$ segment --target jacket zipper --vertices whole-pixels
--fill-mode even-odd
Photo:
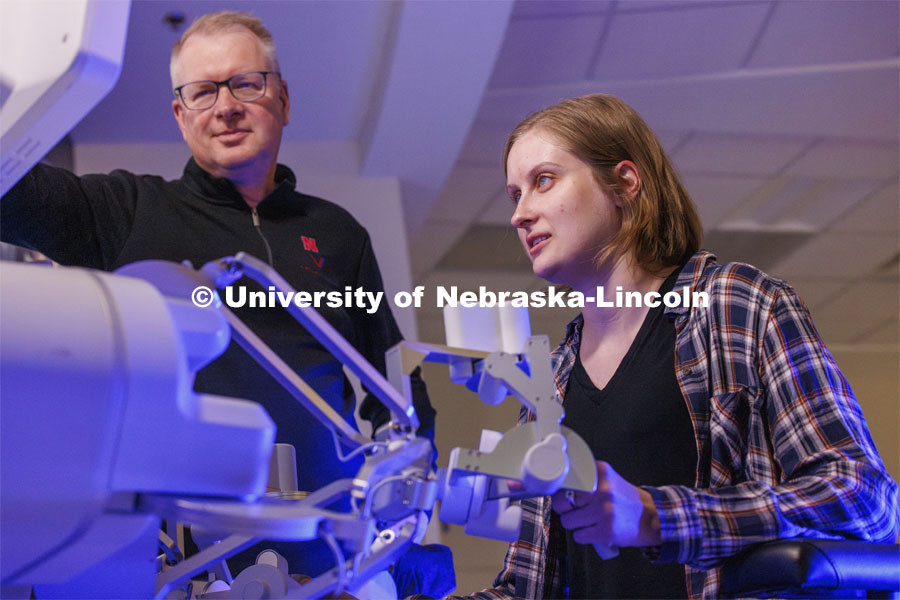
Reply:
[[[253,225],[265,245],[268,259],[268,264],[274,268],[274,262],[271,248],[268,241],[261,230],[259,217],[255,206],[251,211]]]

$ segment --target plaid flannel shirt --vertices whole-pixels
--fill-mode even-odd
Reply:
[[[717,264],[714,256],[701,250],[681,270],[673,290],[707,291],[711,300],[708,308],[666,308],[676,325],[675,370],[695,431],[698,461],[695,486],[644,487],[652,494],[660,517],[662,542],[658,560],[685,563],[688,593],[692,599],[717,597],[720,562],[755,544],[778,538],[804,537],[845,538],[893,543],[900,528],[897,485],[885,471],[854,395],[814,327],[804,304],[789,285],[743,263]],[[564,596],[564,565],[557,527],[552,528],[549,497],[523,500],[523,521],[519,540],[511,545],[493,587],[472,596],[478,598],[559,598]],[[566,338],[554,354],[556,398],[561,403],[580,343],[581,316],[568,325]],[[523,411],[520,420],[534,418]]]

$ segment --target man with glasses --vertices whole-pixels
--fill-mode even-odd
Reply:
[[[173,49],[170,69],[175,95],[172,104],[175,117],[197,165],[212,176],[229,180],[252,209],[276,188],[276,164],[283,127],[289,123],[290,105],[287,84],[281,78],[271,35],[253,18],[234,26],[238,17],[228,13],[216,13],[202,18],[188,29]]]
[[[345,285],[376,293],[384,288],[367,232],[346,211],[330,202],[296,192],[294,173],[277,162],[283,127],[289,123],[290,103],[287,84],[281,78],[272,37],[259,20],[246,14],[227,11],[202,16],[185,32],[173,49],[170,67],[175,97],[172,102],[174,115],[192,155],[180,179],[173,181],[121,171],[80,177],[64,170],[39,164],[0,201],[0,230],[3,240],[35,249],[61,263],[111,270],[143,259],[190,260],[195,267],[242,250],[268,262],[296,289],[311,292],[344,291]],[[336,456],[332,436],[234,342],[223,356],[197,374],[196,390],[260,401],[278,426],[277,441],[293,444],[297,451],[299,489],[313,491],[338,478],[353,475],[360,464],[359,458],[343,464]],[[340,364],[281,308],[234,308],[244,321],[346,419],[353,423],[354,396]],[[385,372],[384,352],[402,339],[386,301],[374,314],[355,308],[325,309],[322,315],[378,369]],[[333,565],[332,553],[322,546],[316,551],[292,552],[293,546],[279,548],[288,558],[292,571],[315,575]],[[414,378],[416,408],[423,425],[419,432],[432,438],[434,415],[420,378]],[[387,410],[370,395],[361,406],[361,415],[377,427],[388,419]],[[260,288],[246,278],[236,283],[252,291]],[[172,448],[173,461],[182,449]]]

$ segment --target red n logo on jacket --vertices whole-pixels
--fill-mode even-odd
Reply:
[[[316,242],[314,238],[305,236],[301,236],[302,243],[305,250],[314,252],[318,253]]]

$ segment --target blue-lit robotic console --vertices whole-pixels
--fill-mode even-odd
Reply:
[[[0,597],[62,597],[250,597],[265,589],[267,597],[318,597],[347,588],[354,592],[399,556],[422,529],[424,516],[442,496],[441,518],[464,525],[471,534],[510,540],[518,535],[519,508],[510,505],[505,480],[521,480],[525,494],[547,494],[561,487],[590,491],[594,486],[594,462],[582,440],[559,425],[561,410],[553,401],[547,340],[531,339],[522,355],[494,354],[410,343],[389,352],[389,382],[313,310],[288,309],[392,411],[392,422],[371,440],[362,437],[224,306],[194,307],[189,296],[198,284],[220,289],[243,274],[287,292],[289,288],[279,275],[250,257],[238,256],[195,268],[153,261],[130,265],[115,273],[0,262],[0,462]],[[29,0],[4,0],[0,52],[20,59],[0,63],[0,195],[12,186],[110,91],[121,68],[130,8],[128,1],[73,0],[47,8]],[[223,352],[232,336],[334,434],[338,453],[365,453],[366,460],[354,479],[340,480],[299,500],[285,487],[277,497],[266,496],[275,426],[260,405],[239,399],[197,394],[192,391],[195,372]],[[511,393],[537,414],[537,421],[505,434],[486,434],[479,449],[454,449],[447,469],[431,470],[431,443],[414,435],[418,421],[410,399],[408,374],[424,359],[448,363],[454,379],[477,387],[481,398],[494,405]],[[222,560],[262,539],[306,540],[323,537],[335,553],[335,568],[301,587],[288,573],[283,561],[264,559],[232,578]],[[176,540],[160,531],[162,518],[190,525],[201,552],[185,558]],[[354,508],[349,514],[322,510],[339,496],[351,496]]]
[[[465,525],[468,533],[511,541],[518,533],[520,510],[511,504],[505,480],[521,481],[526,495],[547,494],[561,488],[591,490],[595,485],[593,458],[582,440],[558,424],[563,411],[552,399],[552,379],[546,338],[530,338],[522,355],[491,354],[416,343],[403,343],[388,354],[391,385],[312,309],[290,308],[291,312],[391,410],[393,419],[371,442],[345,422],[221,303],[202,309],[191,304],[190,293],[198,284],[220,289],[243,274],[284,291],[292,290],[268,265],[241,255],[195,269],[161,261],[138,262],[113,275],[86,270],[1,263],[2,304],[6,309],[2,334],[2,583],[7,592],[34,586],[42,597],[242,597],[264,586],[269,597],[315,598],[347,588],[355,590],[397,558],[420,530],[424,513],[442,498],[441,519]],[[344,452],[366,452],[366,460],[355,478],[337,481],[300,500],[265,496],[275,427],[261,407],[252,402],[193,393],[193,374],[223,351],[232,335],[335,435]],[[431,471],[429,441],[414,436],[417,420],[406,390],[408,375],[422,359],[449,363],[453,377],[476,387],[482,400],[495,405],[511,393],[538,415],[532,424],[485,436],[479,450],[454,448],[448,468]],[[303,586],[290,577],[284,564],[262,562],[231,578],[221,561],[261,539],[304,540],[323,537],[335,551],[335,568]],[[201,552],[185,559],[171,544],[160,551],[160,518],[191,524],[201,542]],[[322,508],[343,495],[354,499],[351,513],[334,513]],[[353,554],[346,561],[339,551],[339,542]],[[191,585],[191,579],[206,572],[203,584]]]
[[[4,314],[0,333],[2,480],[2,555],[0,561],[3,585],[64,582],[94,564],[103,563],[133,543],[143,543],[147,558],[155,556],[159,516],[137,509],[139,494],[168,494],[242,499],[264,494],[275,426],[258,403],[193,393],[194,372],[220,354],[229,342],[229,328],[222,315],[176,299],[166,299],[146,281],[87,270],[2,263],[0,299]],[[156,565],[149,559],[141,568],[152,583]]]
[[[287,292],[290,287],[265,265],[240,254],[199,268],[159,262],[137,263],[114,274],[0,262],[0,598],[83,598],[317,598],[346,589],[358,595],[420,534],[425,513],[441,498],[440,519],[465,526],[469,534],[506,540],[517,538],[521,515],[505,482],[520,481],[518,496],[550,494],[559,489],[588,491],[595,488],[594,460],[582,439],[560,425],[563,410],[554,400],[547,338],[529,338],[520,354],[491,353],[406,342],[388,352],[388,380],[370,365],[313,310],[289,310],[392,411],[392,421],[371,440],[365,439],[222,305],[198,309],[189,299],[196,285],[219,289],[243,274]],[[18,60],[0,62],[0,195],[6,191],[112,89],[121,66],[129,15],[129,1],[75,0],[54,4],[54,11],[29,0],[2,1],[0,53]],[[232,336],[335,435],[337,453],[365,453],[365,462],[354,478],[335,482],[299,500],[288,483],[274,497],[265,494],[276,427],[255,402],[193,393],[194,373],[225,350]],[[537,419],[505,433],[484,432],[479,449],[453,449],[446,469],[431,470],[430,443],[413,435],[418,423],[410,398],[409,375],[422,360],[448,363],[452,379],[475,390],[491,406],[513,394]],[[834,588],[846,582],[897,591],[897,546],[869,544],[864,548],[841,545],[826,561],[833,568],[784,574],[779,566],[810,565],[780,552],[789,542],[768,545],[733,565],[738,571],[723,580],[737,595],[795,585]],[[223,560],[262,539],[306,540],[324,538],[335,554],[334,568],[302,586],[289,575],[289,566],[270,553],[262,552],[255,565],[232,577]],[[160,530],[161,519],[188,525],[201,551],[185,558],[177,541]],[[340,496],[352,497],[352,512],[336,513],[322,509]],[[595,548],[602,557],[615,555],[615,548]],[[293,473],[296,466],[280,464],[275,471]]]

